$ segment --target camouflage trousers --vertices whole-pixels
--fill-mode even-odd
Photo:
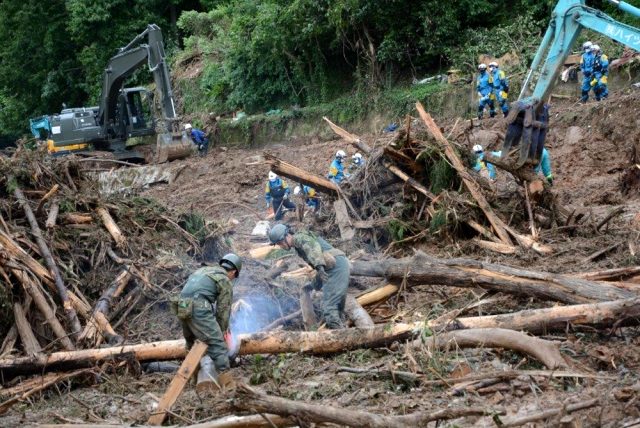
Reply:
[[[210,306],[197,305],[193,310],[192,318],[187,321],[181,321],[184,337],[189,350],[196,339],[201,341],[208,345],[207,354],[211,357],[218,372],[222,372],[230,368],[228,353],[228,349],[219,325]]]
[[[335,257],[336,263],[332,269],[325,270],[328,276],[328,281],[323,284],[323,315],[327,327],[331,329],[337,329],[344,328],[343,316],[350,274],[349,264],[348,259],[344,256],[340,255]]]

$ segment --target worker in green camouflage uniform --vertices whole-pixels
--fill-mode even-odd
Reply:
[[[180,320],[188,350],[192,346],[196,338],[208,345],[207,353],[212,360],[219,375],[220,384],[225,385],[231,382],[231,378],[229,374],[229,350],[225,340],[228,334],[229,322],[233,294],[232,280],[238,277],[242,264],[241,259],[236,255],[231,253],[224,256],[220,261],[218,266],[206,266],[197,270],[190,275],[180,294],[175,310]]]
[[[344,328],[342,317],[344,313],[345,301],[348,287],[350,271],[348,259],[342,251],[334,248],[325,240],[308,231],[301,231],[293,234],[287,226],[278,223],[269,231],[269,238],[272,245],[277,245],[286,250],[294,248],[297,254],[317,271],[313,285],[316,290],[323,289],[323,314],[327,328],[332,329]]]

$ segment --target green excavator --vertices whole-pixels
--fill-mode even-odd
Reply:
[[[31,131],[36,138],[46,141],[49,153],[56,156],[72,153],[93,154],[97,151],[110,152],[115,159],[142,163],[160,163],[189,156],[193,146],[190,137],[183,131],[178,130],[177,116],[171,86],[169,69],[166,61],[162,34],[158,25],[150,24],[147,29],[122,48],[109,61],[104,70],[102,88],[98,106],[92,107],[66,108],[59,113],[38,117],[30,120]],[[135,71],[146,64],[153,75],[156,89],[160,96],[159,105],[162,117],[158,119],[154,114],[154,93],[142,87],[124,88],[125,80]],[[137,137],[156,137],[156,144],[135,146],[127,144]]]

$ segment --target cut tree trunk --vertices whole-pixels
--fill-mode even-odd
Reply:
[[[478,328],[505,328],[537,334],[555,330],[564,331],[570,325],[592,325],[598,327],[632,324],[640,317],[640,298],[634,298],[594,304],[573,305],[521,311],[507,314],[459,318],[441,323],[422,321],[406,324],[386,324],[367,329],[352,328],[339,330],[325,330],[313,332],[280,331],[256,333],[249,335],[239,335],[239,355],[293,353],[328,354],[360,348],[371,348],[387,345],[395,341],[418,337],[426,328],[438,332]],[[172,340],[136,345],[53,353],[41,359],[26,357],[0,359],[0,375],[7,376],[24,373],[79,367],[93,364],[98,361],[129,356],[141,361],[179,359],[186,355],[185,340]]]
[[[306,330],[311,331],[316,329],[318,325],[318,321],[314,310],[313,301],[311,295],[311,291],[310,287],[302,287],[300,294],[300,304],[303,321]]]
[[[32,234],[36,239],[41,255],[44,259],[53,277],[58,295],[63,305],[64,311],[70,327],[72,337],[77,337],[81,330],[81,326],[75,310],[71,304],[68,296],[68,292],[63,282],[62,277],[46,242],[43,236],[37,221],[28,201],[24,196],[20,188],[16,187],[13,193],[24,211],[31,227]],[[9,182],[13,178],[9,178]]]
[[[196,341],[184,360],[182,364],[173,378],[166,392],[158,404],[158,408],[154,412],[149,418],[147,422],[150,425],[162,425],[167,413],[175,402],[189,380],[199,367],[199,362],[207,350],[208,345],[200,341]]]
[[[309,186],[313,187],[315,190],[334,195],[339,195],[339,187],[334,183],[324,178],[308,173],[308,172],[281,160],[272,155],[265,153],[264,156],[266,160],[270,165],[272,171],[280,175]]]
[[[39,286],[32,281],[28,274],[24,271],[16,269],[11,269],[13,274],[21,283],[26,292],[29,294],[35,303],[38,309],[64,348],[69,351],[75,350],[75,347],[72,343],[62,325],[57,319],[53,310],[50,306]]]
[[[13,304],[14,312],[14,319],[23,348],[26,354],[31,357],[37,357],[41,356],[41,352],[42,350],[32,330],[22,306],[18,301]]]
[[[353,321],[355,327],[360,328],[374,328],[374,323],[367,311],[363,308],[353,296],[347,296],[345,304],[345,313],[350,320]]]
[[[105,227],[108,231],[116,243],[117,247],[121,248],[126,245],[126,239],[117,225],[113,218],[110,214],[106,208],[100,207],[96,209],[96,211],[102,220]]]
[[[81,341],[94,342],[99,329],[103,333],[104,333],[109,343],[121,343],[123,339],[119,334],[114,336],[108,332],[103,332],[96,320],[96,314],[101,313],[106,317],[109,313],[112,299],[119,296],[132,278],[129,269],[123,268],[111,284],[103,293],[96,303],[92,316],[85,326],[83,331],[78,340]]]
[[[45,226],[47,229],[51,229],[55,227],[59,210],[59,203],[57,199],[54,199],[51,204],[49,210],[48,216],[46,221]]]
[[[550,369],[565,368],[569,366],[561,354],[557,344],[513,330],[498,328],[485,328],[454,331],[449,332],[426,339],[426,345],[430,348],[447,349],[453,347],[466,348],[470,347],[489,348],[501,348],[514,350],[534,357]],[[422,346],[422,340],[417,340],[418,344]]]
[[[351,266],[351,274],[358,276],[383,277],[389,280],[407,280],[409,284],[433,284],[460,287],[478,288],[518,295],[534,297],[543,300],[550,300],[574,304],[630,298],[638,295],[634,292],[616,287],[610,283],[590,281],[569,276],[543,272],[536,272],[495,264],[466,259],[440,259],[418,252],[413,257],[367,261],[355,260]]]
[[[345,201],[341,199],[337,199],[339,200],[334,201],[334,209],[336,216],[336,222],[338,223],[340,234],[342,240],[347,241],[351,240],[355,235],[355,230],[352,225],[347,208]]]
[[[302,403],[261,393],[241,383],[238,389],[233,405],[239,409],[278,414],[282,416],[292,416],[300,420],[307,422],[323,423],[327,422],[344,426],[357,427],[383,428],[394,427],[411,427],[426,426],[431,421],[454,419],[466,416],[475,416],[493,413],[493,410],[475,407],[451,408],[428,413],[424,412],[416,412],[412,414],[400,416],[384,416],[361,411],[352,410],[331,406]]]

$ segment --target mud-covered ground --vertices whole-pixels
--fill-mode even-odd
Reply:
[[[598,406],[545,421],[547,426],[570,426],[629,426],[640,421],[640,328],[634,327],[605,330],[568,326],[566,331],[543,337],[559,343],[561,351],[571,362],[571,369],[587,375],[583,378],[521,378],[484,385],[459,394],[447,379],[477,373],[517,369],[545,369],[539,362],[514,352],[491,349],[473,349],[438,352],[401,345],[389,349],[359,350],[326,357],[296,355],[252,356],[239,358],[233,372],[237,378],[271,394],[297,400],[393,415],[451,407],[474,406],[504,410],[511,417],[599,398]],[[542,230],[543,241],[554,248],[553,255],[545,256],[523,251],[513,256],[496,255],[464,241],[434,240],[420,244],[421,249],[442,257],[464,256],[540,270],[566,273],[590,271],[640,264],[637,252],[640,233],[640,198],[638,188],[625,194],[620,183],[625,170],[634,164],[633,153],[640,153],[640,90],[613,95],[608,101],[583,105],[565,103],[552,106],[552,122],[547,146],[551,154],[555,180],[553,189],[562,205],[597,220],[621,204],[627,210],[598,232],[591,227],[571,231]],[[252,228],[265,214],[264,189],[268,168],[259,157],[264,150],[314,173],[324,175],[335,150],[342,149],[351,154],[356,151],[341,140],[308,144],[302,141],[256,149],[212,148],[206,157],[182,160],[188,167],[173,184],[161,184],[143,192],[179,212],[197,211],[230,230],[228,242],[239,254],[266,241],[250,237]],[[14,407],[0,422],[4,426],[15,426],[33,422],[144,424],[157,399],[166,389],[173,375],[168,373],[139,373],[135,365],[115,370],[96,370],[96,375]],[[484,297],[484,291],[425,285],[408,289],[371,311],[376,322],[431,319]],[[189,424],[234,413],[227,397],[198,397],[193,387],[187,388],[174,407],[168,421],[173,424]],[[149,306],[130,328],[146,340],[180,338],[182,332],[162,302]],[[267,299],[256,306],[269,305],[269,297],[262,277],[269,267],[269,262],[248,262],[236,293],[238,298],[261,295]],[[535,302],[528,299],[497,295],[497,302],[468,311],[467,316],[505,312],[543,306],[554,306],[554,302]],[[415,373],[423,380],[422,384],[411,384],[341,371],[340,367],[399,370]],[[444,426],[496,426],[491,416],[464,418],[448,422]],[[582,262],[591,253],[621,241],[619,247],[590,262]],[[483,121],[482,128],[504,130],[501,119]],[[374,287],[379,283],[370,280],[360,287]],[[363,136],[371,143],[376,136]],[[264,323],[266,317],[254,316]]]

